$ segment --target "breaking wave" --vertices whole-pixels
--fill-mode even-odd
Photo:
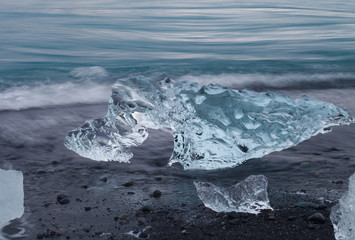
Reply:
[[[55,84],[40,84],[36,86],[28,86],[14,87],[6,90],[0,93],[0,111],[7,110],[21,110],[31,108],[38,108],[52,106],[72,104],[89,104],[107,102],[111,93],[111,85],[107,84],[101,84],[88,81],[87,82],[75,83],[68,82]]]
[[[220,74],[214,75],[210,74],[196,75],[185,75],[176,79],[179,81],[190,81],[205,85],[212,84],[218,84],[227,87],[241,89],[245,88],[260,89],[317,89],[336,88],[355,87],[355,74],[351,73],[323,73],[325,74],[317,73],[313,74],[301,73],[273,74],[261,74],[257,73],[251,74],[232,74]]]
[[[110,76],[104,67],[96,66],[90,67],[78,67],[69,72],[69,76],[71,80],[64,82],[38,83],[33,85],[13,86],[9,83],[8,88],[0,92],[0,111],[9,110],[21,110],[31,108],[41,108],[61,105],[105,103],[111,94],[111,87],[117,79],[123,78],[120,76]],[[223,73],[221,74],[187,74],[173,77],[178,81],[183,81],[196,82],[202,85],[217,84],[226,87],[237,89],[242,89],[247,88],[257,90],[280,89],[294,90],[305,89],[319,89],[336,88],[355,87],[355,73],[319,73],[315,74],[299,73],[274,74],[260,73]],[[169,76],[169,74],[155,72],[153,75],[161,76],[162,75]],[[128,74],[133,77],[143,74],[137,72]],[[149,76],[154,80],[155,76]],[[7,82],[3,78],[2,83]],[[109,76],[111,80],[107,81]]]

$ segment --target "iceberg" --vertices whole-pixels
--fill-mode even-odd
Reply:
[[[4,170],[0,169],[0,230],[9,223],[13,219],[19,218],[23,215],[24,211],[24,199],[23,180],[23,176],[22,172],[13,170]],[[0,239],[2,237],[0,232]]]
[[[87,121],[80,127],[69,132],[64,143],[67,148],[85,157],[100,161],[113,161],[128,162],[133,155],[130,148],[141,144],[148,136],[148,129],[170,128],[173,132],[174,142],[174,149],[168,164],[179,163],[186,169],[218,169],[236,166],[251,158],[259,158],[269,153],[282,150],[295,145],[319,133],[325,133],[331,131],[330,126],[353,123],[354,119],[345,110],[334,105],[305,96],[297,99],[292,99],[283,95],[271,92],[257,92],[250,90],[236,90],[215,85],[203,86],[197,83],[172,81],[169,77],[160,81],[156,81],[143,77],[121,79],[113,86],[107,114],[103,117]]]
[[[207,182],[194,182],[199,198],[203,201],[204,205],[209,208],[216,212],[242,212],[247,213],[258,214],[263,209],[272,209],[269,202],[267,190],[267,186],[268,182],[266,177],[263,175],[252,175],[234,186],[227,188],[221,188],[216,186],[211,183]]]
[[[349,179],[349,188],[347,192],[343,195],[338,204],[332,207],[330,217],[332,223],[334,228],[335,238],[338,240],[355,240],[355,172]]]

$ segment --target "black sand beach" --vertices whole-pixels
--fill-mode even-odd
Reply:
[[[335,127],[331,133],[314,137],[294,147],[268,155],[260,159],[253,159],[236,168],[214,171],[184,171],[178,166],[167,167],[167,163],[173,146],[169,130],[151,131],[148,140],[140,147],[134,150],[135,155],[130,164],[125,164],[114,162],[98,162],[83,158],[66,149],[62,143],[67,132],[81,124],[84,120],[100,116],[105,113],[107,104],[66,107],[65,106],[47,109],[32,109],[20,111],[5,111],[0,113],[1,127],[1,168],[21,170],[24,175],[25,203],[25,215],[3,230],[11,236],[24,229],[22,236],[14,239],[134,239],[135,237],[126,233],[133,231],[141,238],[163,239],[334,239],[333,228],[329,219],[330,208],[347,189],[347,179],[355,170],[353,140],[355,125]],[[253,174],[264,174],[269,180],[269,198],[274,211],[264,211],[258,215],[238,213],[216,213],[204,206],[197,196],[193,181],[209,181],[219,186],[230,186]],[[315,213],[323,214],[324,220],[308,218]],[[352,96],[350,92],[341,99]]]

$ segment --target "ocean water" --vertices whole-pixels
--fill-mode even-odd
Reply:
[[[183,80],[194,81],[204,84],[218,84],[237,89],[250,88],[258,91],[271,90],[293,97],[306,94],[344,107],[355,116],[355,4],[353,0],[278,1],[274,0],[170,1],[155,0],[151,1],[92,0],[58,1],[23,0],[19,1],[0,0],[0,168],[21,170],[24,174],[25,200],[26,214],[19,223],[26,233],[24,239],[32,239],[43,227],[36,219],[46,217],[42,205],[55,199],[57,186],[68,191],[88,179],[100,176],[92,161],[79,157],[62,146],[66,132],[79,126],[86,120],[105,115],[112,85],[120,78],[141,75],[159,80],[167,76],[179,81]],[[168,204],[179,199],[191,199],[191,206],[198,201],[191,179],[210,181],[217,185],[228,186],[253,174],[265,174],[269,179],[271,204],[282,204],[293,195],[305,196],[316,201],[336,201],[347,188],[347,179],[355,170],[355,126],[335,127],[332,133],[315,137],[293,148],[250,161],[237,168],[210,172],[200,171],[184,171],[166,166],[172,150],[172,137],[169,131],[153,131],[145,144],[137,149],[130,165],[104,163],[111,177],[118,181],[130,177],[129,172],[138,172],[142,183],[150,184],[149,179],[157,175],[166,177],[165,186],[158,185],[167,195]],[[110,189],[93,187],[93,195],[112,195],[113,199],[119,198]],[[52,165],[53,160],[61,163]],[[63,216],[70,213],[63,211]]]
[[[176,79],[194,80],[204,83],[217,83],[238,88],[270,89],[277,88],[293,89],[346,88],[355,87],[355,47],[355,3],[350,0],[341,2],[328,0],[324,1],[229,1],[148,1],[54,1],[25,0],[18,2],[3,0],[0,4],[0,110],[22,109],[56,104],[85,103],[101,102],[107,99],[110,85],[118,78],[130,75],[141,75],[158,77],[165,74]],[[80,77],[70,73],[75,69],[94,66],[104,68],[107,74]],[[82,96],[82,90],[88,90],[90,97]]]

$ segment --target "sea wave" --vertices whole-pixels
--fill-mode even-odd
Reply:
[[[204,85],[211,84],[216,84],[228,87],[240,89],[249,88],[258,90],[259,89],[317,89],[336,88],[355,87],[355,73],[318,73],[314,74],[300,73],[272,74],[261,74],[257,73],[251,74],[236,74],[232,73],[230,74],[218,74],[214,75],[210,74],[194,75],[189,74],[177,78],[178,81],[190,81],[199,83]]]
[[[111,93],[111,85],[109,84],[96,83],[91,81],[87,81],[83,82],[77,83],[68,82],[52,84],[39,84],[35,86],[23,86],[10,88],[0,93],[0,111],[9,110],[21,110],[31,108],[38,108],[61,105],[74,104],[90,104],[103,102],[107,102]]]
[[[92,66],[90,67],[78,67],[74,69],[70,72],[70,75],[77,78],[83,78],[90,79],[94,78],[94,79],[107,77],[109,75],[106,70],[102,67],[98,66]]]
[[[39,83],[34,85],[12,86],[5,90],[0,92],[0,111],[9,110],[21,110],[31,108],[42,108],[60,105],[106,103],[111,93],[111,87],[114,83],[114,79],[118,79],[123,76],[111,76],[111,80],[107,78],[109,76],[107,72],[104,68],[95,66],[96,67],[82,67],[73,69],[69,75],[79,80],[72,79],[61,83]],[[197,75],[189,74],[173,77],[178,81],[184,81],[197,82],[202,85],[215,84],[236,89],[241,89],[248,88],[256,90],[267,90],[280,89],[291,90],[314,89],[325,89],[355,87],[355,74],[351,73],[334,73],[314,74],[298,73],[276,74],[255,73],[251,74],[227,73],[221,74],[203,74]],[[150,77],[157,80],[161,80],[161,76],[168,76],[170,75],[161,73],[159,74],[150,74]],[[130,76],[136,76],[141,73],[132,74],[131,72]]]

